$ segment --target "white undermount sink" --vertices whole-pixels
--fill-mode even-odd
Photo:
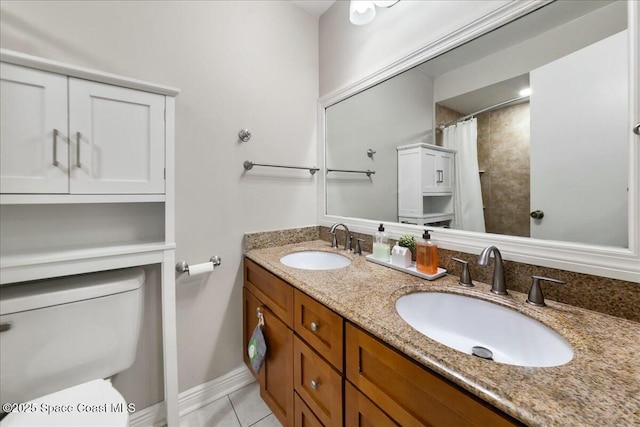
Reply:
[[[322,251],[303,251],[299,252],[295,252],[284,256],[280,259],[281,263],[290,267],[309,270],[328,270],[342,268],[351,264],[351,261],[346,257],[335,253]]]
[[[568,363],[573,357],[573,349],[566,339],[542,323],[516,311],[490,302],[457,294],[430,292],[417,292],[400,297],[396,303],[396,308],[401,317],[411,326],[428,337],[458,351],[486,358],[490,358],[496,362],[513,365],[532,367],[547,367],[558,366]]]

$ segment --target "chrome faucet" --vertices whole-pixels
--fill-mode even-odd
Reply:
[[[339,223],[337,223],[332,225],[330,229],[330,233],[333,234],[333,238],[332,247],[337,247],[336,231],[335,231],[338,226],[340,226],[344,227],[345,231],[345,250],[351,250],[351,239],[350,232],[348,228],[345,224]]]
[[[482,250],[478,259],[478,264],[484,266],[488,265],[491,253],[493,252],[495,260],[493,279],[491,291],[496,294],[503,295],[507,295],[506,282],[504,272],[503,262],[501,254],[497,247],[493,246],[489,246]]]

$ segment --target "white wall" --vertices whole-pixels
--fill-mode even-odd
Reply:
[[[221,376],[242,364],[241,324],[242,240],[243,232],[311,225],[316,222],[316,179],[306,172],[256,169],[245,174],[241,163],[247,159],[259,162],[310,165],[316,163],[316,103],[318,96],[318,20],[286,1],[136,2],[104,1],[79,2],[75,1],[3,2],[0,17],[0,43],[2,47],[73,64],[176,87],[182,90],[176,101],[176,225],[177,259],[195,263],[203,262],[216,253],[223,258],[223,265],[210,275],[188,279],[181,276],[177,282],[179,382],[182,391]],[[161,381],[157,390],[138,390],[125,385],[125,397],[136,402],[138,409],[161,400]],[[157,372],[143,366],[134,368],[122,385],[147,381]],[[254,135],[249,143],[238,142],[237,131],[247,126]],[[147,310],[155,310],[159,301],[156,293],[155,300],[148,302]]]
[[[397,156],[396,147],[416,142],[433,143],[433,79],[414,68],[328,108],[326,114],[327,168],[355,170],[373,170],[377,173],[369,178],[365,175],[333,172],[327,174],[327,212],[331,215],[371,219],[387,222],[398,222],[397,195]],[[367,156],[368,147],[376,151],[372,158]]]
[[[531,70],[555,60],[604,38],[623,30],[627,27],[627,14],[625,2],[616,2],[608,6],[603,7],[560,26],[552,29],[508,48],[484,57],[471,63],[436,77],[435,82],[435,101],[438,102],[527,73]]]
[[[377,15],[374,21],[364,26],[353,26],[349,20],[349,1],[338,1],[320,18],[320,95],[324,96],[359,80],[383,68],[454,31],[476,20],[509,2],[508,0],[475,1],[471,0],[431,0],[427,1],[415,0],[403,0],[388,9],[377,8]]]

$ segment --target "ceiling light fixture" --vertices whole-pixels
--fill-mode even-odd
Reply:
[[[392,6],[400,0],[375,1],[355,0],[350,0],[350,22],[355,25],[364,25],[372,22],[376,14],[376,6],[387,8]]]

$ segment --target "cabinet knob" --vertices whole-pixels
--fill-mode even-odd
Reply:
[[[640,123],[638,123],[634,126],[633,131],[636,135],[640,135]]]
[[[318,381],[314,380],[311,380],[310,382],[310,386],[313,390],[317,390],[317,389],[319,385]]]
[[[319,324],[315,322],[311,322],[310,327],[310,328],[313,332],[317,332],[318,328],[319,328]]]

